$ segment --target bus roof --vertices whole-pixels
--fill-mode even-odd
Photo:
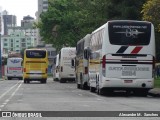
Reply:
[[[109,20],[111,21],[107,21],[107,23],[103,24],[103,25],[92,32],[92,34],[93,34],[102,29],[106,27],[107,27],[108,23],[111,22],[142,22],[151,23],[152,25],[152,23],[148,21],[144,21],[132,20]]]
[[[24,59],[20,57],[9,57],[11,58],[7,58],[10,59]]]
[[[31,48],[29,49],[24,49],[27,50],[47,50],[44,48]]]

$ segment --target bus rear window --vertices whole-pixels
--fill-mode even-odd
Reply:
[[[118,21],[114,22],[109,22],[108,28],[109,30],[109,40],[111,44],[118,45],[148,45],[150,43],[151,31],[151,23],[147,22],[134,22],[130,21],[132,22],[121,21]]]
[[[26,51],[26,57],[29,58],[45,58],[46,56],[46,51],[34,50],[30,50]]]

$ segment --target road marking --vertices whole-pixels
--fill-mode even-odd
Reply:
[[[84,96],[82,94],[78,94],[80,96]]]
[[[7,102],[10,100],[8,99],[6,100],[4,101]]]
[[[0,106],[1,108],[5,106],[3,105]]]
[[[8,90],[1,95],[0,98],[0,99],[4,96],[16,86],[18,86],[16,85],[20,83],[19,82],[13,86]]]
[[[101,99],[97,98],[99,99],[96,100],[103,100]]]
[[[18,90],[22,84],[22,81],[13,93],[12,93],[11,97],[13,97]]]
[[[18,90],[22,84],[22,81],[19,85],[11,95],[8,99],[6,99],[4,103],[0,106],[1,107],[0,112],[1,110],[10,100],[15,94]],[[10,91],[11,89],[5,93],[2,97]],[[13,89],[15,86],[15,85],[11,88]],[[19,82],[16,84],[17,85]]]

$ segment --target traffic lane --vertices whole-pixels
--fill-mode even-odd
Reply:
[[[38,82],[34,81],[29,84],[22,84],[22,85],[10,102],[6,105],[5,110],[38,110],[65,111],[126,111],[124,110],[131,111],[136,111],[141,110],[139,111],[150,110],[159,110],[160,108],[159,103],[159,99],[151,97],[132,97],[120,96],[114,97],[100,96],[95,93],[91,93],[88,91],[77,89],[75,83],[65,83],[53,82],[53,80],[49,79],[48,78],[47,84],[42,84]]]
[[[12,87],[13,89],[15,85],[21,82],[22,81],[13,80],[9,81],[11,80],[2,80],[4,81],[0,81],[0,100],[4,97],[2,96],[7,96],[4,94],[7,94],[7,90],[8,92],[12,90]]]
[[[22,81],[4,81],[1,85],[1,89],[5,90],[3,91],[4,92],[0,94],[0,109],[1,111],[12,98],[18,90],[22,84]]]
[[[16,84],[18,84],[16,83],[20,81],[16,80],[1,80],[0,83],[0,94],[2,94],[12,86]]]
[[[97,109],[96,110],[114,110],[114,111],[118,110],[122,111],[120,110],[143,110],[160,110],[159,99],[160,98],[155,98],[150,96],[146,97],[128,96],[127,98],[125,94],[117,93],[116,95],[112,96],[100,96],[95,93],[91,93],[88,91],[76,89],[76,85],[67,83],[68,84],[63,84],[61,85],[65,87],[64,88],[68,85],[68,89],[71,89],[71,92],[75,93],[74,96],[75,96],[72,102],[79,105],[82,105],[78,107],[84,106],[85,110],[89,110],[87,109],[94,110],[96,109],[89,109],[93,107],[91,106],[96,106]],[[59,100],[58,100],[54,102],[63,102]],[[95,101],[97,105],[92,105]],[[78,104],[78,102],[81,102],[81,104]],[[74,87],[73,88],[73,89],[70,88]],[[68,94],[70,94],[69,92]],[[67,100],[66,102],[68,102]],[[99,104],[101,105],[98,105]],[[102,107],[99,107],[100,106]],[[149,106],[151,107],[148,107]]]
[[[47,110],[111,110],[110,108],[117,111],[120,105],[125,106],[124,109],[125,110],[133,110],[134,107],[136,111],[137,109],[138,108],[145,108],[137,105],[135,106],[129,103],[135,101],[135,104],[139,103],[135,97],[132,101],[130,98],[123,97],[119,97],[117,102],[116,99],[118,98],[112,97],[107,98],[104,96],[99,96],[93,93],[88,92],[90,91],[79,90],[75,88],[75,84],[73,83],[69,83],[63,84],[55,82],[49,81],[48,81],[47,85],[34,82],[30,84],[26,84],[20,91],[22,92],[24,98],[21,100],[17,100],[22,103],[22,106],[25,106],[24,108],[33,109],[38,110],[36,109]],[[116,103],[119,105],[112,105],[113,103],[116,104]],[[127,105],[124,101],[127,101],[128,103]],[[144,103],[143,99],[145,98],[141,98]],[[25,107],[27,106],[31,106],[29,107]],[[28,102],[29,104],[29,105],[27,104]],[[96,107],[97,109],[94,108]]]
[[[35,99],[31,102],[27,100],[29,102],[26,104],[24,104],[24,99],[31,97],[30,94],[31,91],[29,90],[35,91],[32,97],[34,96],[36,98],[40,95],[38,94],[42,94],[41,98],[45,97],[47,96],[42,96],[44,95],[47,93],[49,93],[50,97],[47,98],[51,99],[51,97],[54,101],[52,94],[52,91],[53,93],[53,95],[57,94],[58,91],[59,95],[58,93],[59,98],[62,98],[63,95],[65,100],[66,96],[64,94],[64,93],[68,95],[67,96],[72,96],[71,99],[76,100],[72,97],[76,95],[75,94],[79,93],[82,98],[80,99],[80,98],[78,99],[83,100],[83,102],[85,102],[84,100],[85,98],[91,97],[91,99],[94,99],[98,97],[98,100],[102,100],[99,98],[108,98],[105,96],[99,96],[93,93],[91,93],[88,91],[80,90],[76,89],[76,85],[74,83],[70,83],[62,84],[57,82],[57,83],[50,81],[48,81],[47,85],[41,84],[37,82],[34,82],[30,84],[27,84],[30,86],[25,87],[21,87],[25,84],[23,84],[12,99],[13,100],[9,102],[4,110],[11,110],[10,107],[15,107],[14,110],[16,109],[17,110],[33,110],[33,103],[32,103],[34,100],[34,104],[36,104],[36,109],[34,109],[39,111],[38,107],[39,103],[37,105],[36,99]],[[69,118],[57,118],[60,119],[78,119],[76,120],[83,119],[89,120],[96,119],[109,119],[107,118],[103,118],[97,117],[99,118],[92,118],[94,117],[88,118],[84,117],[82,118],[76,117],[72,118],[68,117]],[[49,102],[46,106],[46,104],[43,104],[43,106],[44,108],[49,105],[53,107],[49,110],[51,110],[57,111],[58,109],[55,110],[56,106],[53,105],[52,102]],[[119,97],[113,97],[113,99],[125,98],[125,96],[120,96],[122,97],[117,96]],[[32,89],[35,88],[42,88],[42,91],[39,91],[38,93],[37,89]],[[118,117],[119,120],[124,120],[124,119],[128,120],[130,118],[120,118]],[[131,118],[131,120],[137,119],[142,120],[145,118]],[[152,120],[156,120],[156,118],[146,118],[144,119]],[[92,106],[95,108],[97,107],[97,104],[96,104]],[[55,118],[44,118],[47,119],[58,119],[54,117]],[[109,118],[112,120],[118,119],[116,118]],[[92,109],[92,108],[89,110],[87,111],[92,111]],[[24,89],[25,91],[25,98],[24,95]],[[85,109],[86,108],[83,108],[83,112]],[[65,90],[66,90],[66,92],[62,92]],[[70,106],[70,104],[68,101],[69,105],[67,106]],[[59,110],[62,111],[63,111],[63,109]],[[67,111],[70,110],[72,109],[68,109]],[[82,99],[84,95],[85,97]],[[96,111],[94,108],[93,110]],[[53,92],[53,89],[55,91]],[[70,94],[71,92],[72,94],[72,95]],[[72,101],[73,100],[69,101],[72,102]],[[80,101],[78,102],[82,103]],[[42,110],[45,111],[45,109]],[[59,104],[58,101],[57,103]],[[22,106],[20,105],[23,104]],[[112,98],[111,96],[110,98]],[[45,102],[47,103],[47,101]],[[61,100],[60,102],[62,102]],[[85,101],[87,102],[89,101]],[[105,105],[104,103],[103,105]],[[106,107],[108,107],[107,105]],[[48,110],[50,109],[46,109]],[[111,108],[110,110],[112,110]],[[122,111],[121,109],[120,111]]]

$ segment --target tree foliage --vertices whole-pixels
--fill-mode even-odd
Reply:
[[[155,28],[155,33],[156,31],[155,35],[156,41],[156,50],[157,62],[159,62],[160,60],[160,46],[159,48],[160,42],[160,0],[147,0],[145,4],[144,3],[143,8],[141,12],[143,15],[143,20],[149,21],[153,23]]]
[[[143,20],[151,21],[154,25],[155,26],[155,30],[158,32],[160,32],[160,0],[147,0],[147,1],[143,6],[143,10],[141,11],[143,14]]]
[[[41,21],[37,24],[37,26],[40,30],[40,36],[41,34],[43,40],[47,43],[51,43],[53,44],[55,48],[60,49],[63,45],[74,46],[76,45],[77,41],[84,37],[86,34],[90,33],[94,30],[100,26],[104,24],[109,20],[118,19],[124,19],[141,20],[141,13],[140,13],[142,6],[145,1],[146,0],[139,0],[141,1],[133,0],[49,0],[49,7],[47,12],[42,13],[40,17]]]

